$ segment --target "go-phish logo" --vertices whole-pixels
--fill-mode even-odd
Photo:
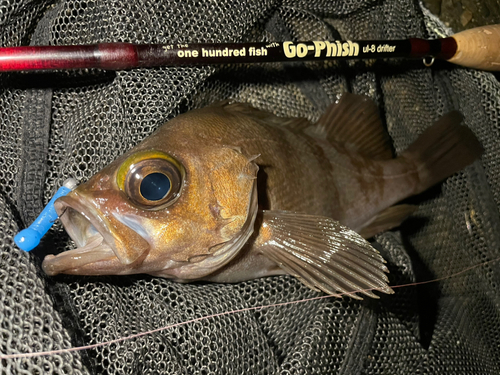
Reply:
[[[284,53],[287,58],[302,58],[306,56],[311,52],[314,53],[314,57],[344,57],[348,56],[353,57],[358,56],[359,52],[359,44],[355,42],[349,41],[342,42],[338,41],[333,42],[323,41],[314,41],[312,42],[304,43],[284,42],[283,47]]]

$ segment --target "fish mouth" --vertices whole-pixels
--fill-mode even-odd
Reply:
[[[52,276],[62,273],[73,274],[97,275],[101,274],[99,264],[106,263],[115,263],[117,260],[115,245],[113,238],[98,215],[92,212],[87,205],[82,204],[79,200],[68,196],[59,198],[53,205],[67,233],[77,245],[76,249],[65,251],[57,255],[48,254],[42,262],[42,268],[47,275]]]

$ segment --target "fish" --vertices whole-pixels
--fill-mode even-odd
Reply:
[[[360,299],[364,296],[380,298],[373,292],[394,293],[388,282],[386,261],[367,240],[378,233],[395,228],[416,210],[415,206],[399,203],[405,199],[422,192],[469,165],[481,156],[483,148],[458,111],[449,112],[427,129],[404,151],[394,158],[390,137],[384,126],[375,103],[365,96],[345,93],[314,123],[304,118],[283,118],[245,104],[226,101],[184,113],[160,126],[155,132],[54,204],[64,228],[76,245],[76,249],[47,255],[41,265],[47,275],[67,274],[86,275],[122,275],[143,273],[180,282],[202,281],[232,283],[268,276],[290,274],[313,290]]]

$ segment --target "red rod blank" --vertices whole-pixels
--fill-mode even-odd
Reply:
[[[0,49],[0,71],[46,70],[69,69],[98,68],[114,70],[132,68],[138,66],[138,58],[136,49],[133,44],[123,43],[108,43],[96,45],[64,46],[57,46],[9,47]]]
[[[253,43],[214,43],[161,45],[153,44],[106,43],[92,45],[9,47],[0,49],[0,71],[51,70],[94,68],[110,70],[118,70],[142,67],[189,65],[202,65],[287,61],[297,61],[335,59],[375,59],[401,57],[416,58],[431,56],[448,59],[456,52],[456,44],[452,38],[434,40],[414,39],[386,41],[320,41]]]

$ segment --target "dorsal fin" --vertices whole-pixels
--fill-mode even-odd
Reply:
[[[229,103],[229,101],[221,102],[221,106],[228,112],[234,114],[241,114],[250,117],[256,121],[261,121],[267,124],[270,124],[277,127],[286,127],[292,131],[299,132],[313,125],[310,121],[304,118],[299,118],[279,117],[267,111],[257,109],[248,104],[240,103]]]
[[[381,160],[389,159],[393,158],[390,140],[380,118],[377,106],[372,100],[365,96],[346,93],[341,96],[338,102],[331,104],[326,111],[316,124],[313,130],[314,134],[324,136],[329,142],[341,143],[369,158]]]

